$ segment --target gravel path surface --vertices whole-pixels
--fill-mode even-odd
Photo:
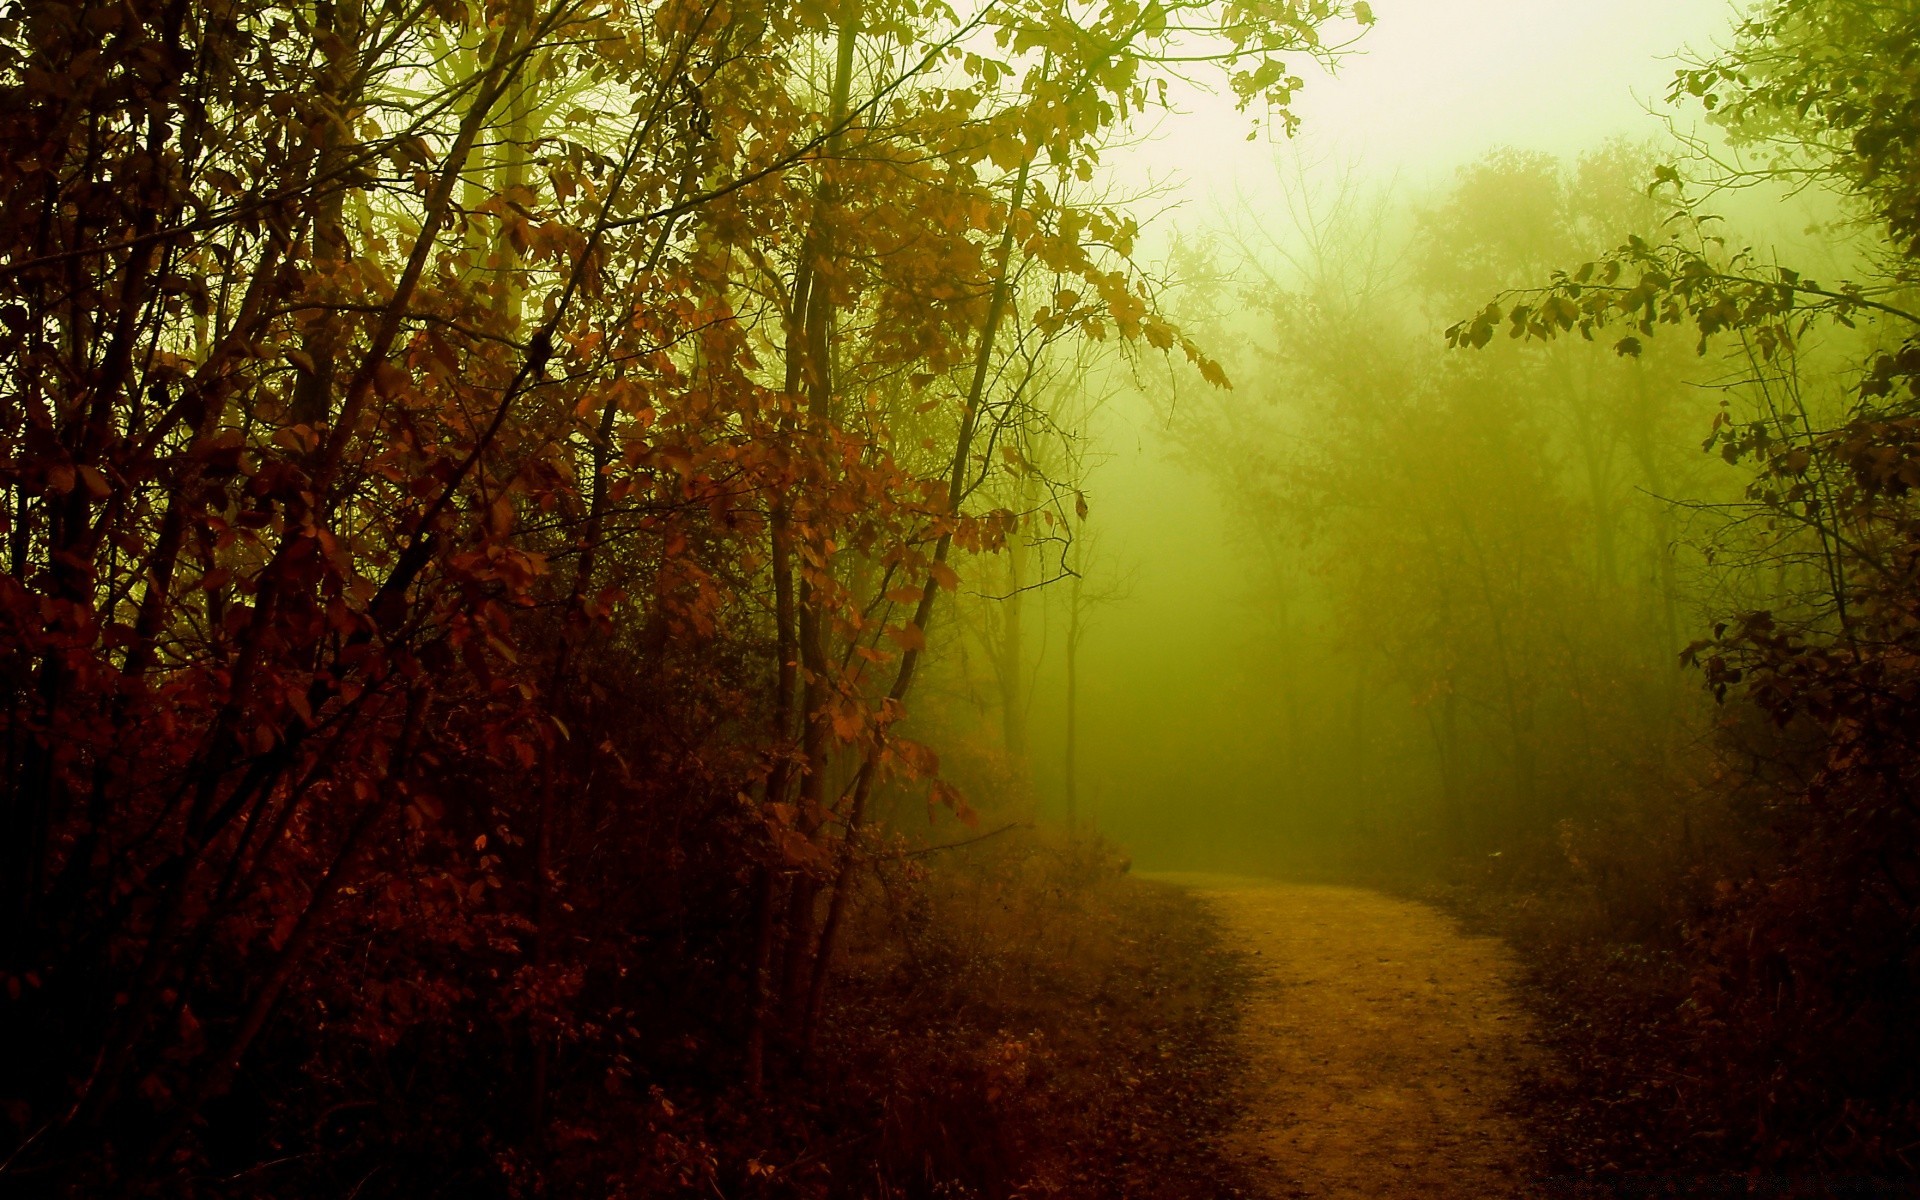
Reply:
[[[1453,921],[1429,907],[1362,889],[1195,875],[1158,875],[1188,888],[1217,911],[1226,947],[1249,957],[1255,974],[1235,1042],[1247,1068],[1245,1107],[1227,1146],[1267,1196],[1335,1200],[1396,1200],[1403,1197],[1485,1199],[1536,1195],[1537,1159],[1510,1107],[1516,1081],[1541,1052],[1530,1038],[1527,1016],[1512,992],[1517,965],[1499,940],[1464,934]]]

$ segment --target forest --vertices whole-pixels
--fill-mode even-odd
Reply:
[[[1920,1194],[1920,2],[1756,0],[1662,69],[1664,124],[1555,149],[1496,146],[1421,185],[1291,154],[1394,20],[1364,0],[0,0],[0,1195],[138,1197],[1156,1197]],[[1411,958],[1418,980],[1502,1014],[1484,1121],[1498,1173],[1434,1141],[1333,1184],[1340,1156],[1281,1146],[1349,1018],[1298,988],[1326,919],[1393,924],[1392,954],[1340,926],[1321,950],[1345,972]],[[1129,165],[1154,129],[1175,140],[1227,123],[1273,169],[1209,220]]]

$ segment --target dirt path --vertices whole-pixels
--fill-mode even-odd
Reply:
[[[1249,956],[1257,974],[1237,1042],[1247,1059],[1248,1104],[1229,1142],[1267,1196],[1324,1200],[1394,1200],[1417,1197],[1482,1200],[1525,1195],[1537,1173],[1525,1133],[1504,1106],[1521,1068],[1537,1053],[1509,984],[1516,968],[1504,947],[1494,939],[1469,936],[1433,908],[1360,889],[1186,875],[1158,877],[1187,886],[1218,912],[1227,945]]]

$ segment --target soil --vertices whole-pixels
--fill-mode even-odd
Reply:
[[[1251,966],[1237,1031],[1228,1041],[1238,1063],[1239,1114],[1222,1147],[1262,1196],[1324,1200],[1396,1200],[1404,1198],[1479,1200],[1535,1194],[1544,1167],[1518,1112],[1521,1080],[1539,1067],[1544,1053],[1515,991],[1521,967],[1500,940],[1467,934],[1453,920],[1425,905],[1358,888],[1193,875],[1159,875],[1186,888],[1216,913],[1223,945]]]

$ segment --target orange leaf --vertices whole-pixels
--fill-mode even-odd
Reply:
[[[926,646],[924,633],[918,625],[909,623],[901,626],[887,626],[884,631],[885,636],[905,650],[924,651]]]

